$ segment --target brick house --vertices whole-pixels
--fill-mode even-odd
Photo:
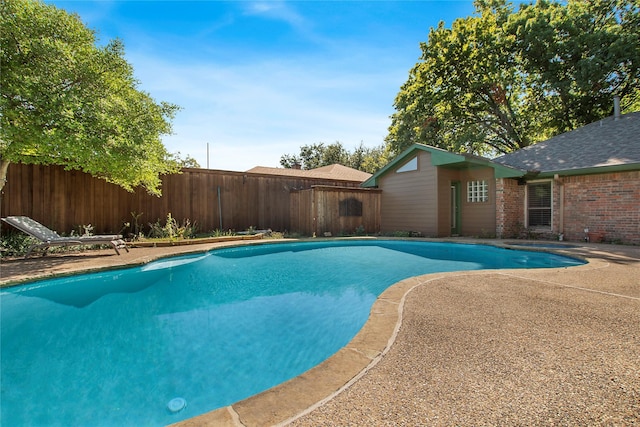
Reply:
[[[386,233],[397,231],[414,231],[426,236],[495,236],[501,238],[538,238],[580,241],[585,238],[640,245],[640,113],[619,114],[492,160],[466,154],[456,154],[422,144],[414,144],[361,185],[381,189],[381,232]]]
[[[496,184],[496,236],[504,238],[530,236],[549,238],[560,238],[573,241],[586,240],[640,244],[640,112],[622,115],[618,114],[492,160],[497,163],[525,171],[520,179],[497,179]]]

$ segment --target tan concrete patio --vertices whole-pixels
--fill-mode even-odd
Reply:
[[[243,426],[289,425],[300,426],[491,425],[640,425],[640,246],[579,245],[559,252],[588,259],[588,265],[560,269],[483,271],[425,275],[404,280],[386,290],[372,307],[370,319],[360,333],[344,348],[322,364],[295,379],[233,405],[180,423],[186,426]],[[119,257],[109,250],[4,262],[0,263],[0,284],[48,275],[142,263],[170,254],[207,250],[216,245],[161,248],[135,248]],[[503,241],[489,241],[502,246]]]

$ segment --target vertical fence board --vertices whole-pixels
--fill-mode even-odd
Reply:
[[[313,231],[314,205],[311,194],[303,191],[315,186],[334,186],[358,188],[360,183],[347,181],[268,175],[254,173],[196,169],[184,169],[182,174],[162,177],[162,197],[150,195],[144,189],[128,192],[117,186],[78,171],[66,171],[59,166],[12,164],[9,168],[6,184],[0,198],[0,212],[1,216],[26,215],[61,233],[67,234],[82,225],[93,224],[95,233],[134,232],[134,214],[142,214],[138,223],[148,231],[149,224],[158,221],[163,225],[169,212],[180,223],[187,219],[196,224],[200,233],[219,229],[222,219],[222,230],[243,230],[251,226],[261,229],[299,231],[310,235]],[[326,209],[339,199],[339,195],[323,194],[321,205]],[[364,197],[365,211],[379,211],[379,201]],[[332,223],[339,221],[338,217],[326,219]],[[127,221],[130,225],[129,231],[123,228]],[[324,218],[331,212],[322,212]],[[220,190],[220,201],[218,197],[218,186]],[[337,216],[337,204],[334,208]]]
[[[314,234],[321,236],[328,232],[334,235],[350,235],[358,231],[370,234],[380,232],[380,190],[348,188],[333,186],[315,186],[311,189],[294,192],[296,198],[292,200],[291,216],[298,215],[290,222],[298,228],[292,230],[304,234]],[[353,199],[362,204],[362,210],[360,215],[342,215],[339,208],[341,202]]]

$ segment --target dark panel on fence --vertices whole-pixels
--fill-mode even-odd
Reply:
[[[61,233],[68,233],[86,224],[94,225],[94,233],[129,233],[133,227],[126,229],[124,223],[132,223],[134,214],[142,213],[139,223],[147,228],[149,223],[160,221],[163,225],[169,212],[179,223],[187,219],[197,224],[199,232],[207,232],[217,229],[245,230],[249,227],[282,231],[291,229],[291,190],[307,189],[315,185],[359,187],[357,182],[201,169],[184,169],[182,174],[164,176],[162,180],[162,197],[151,196],[141,189],[130,193],[117,186],[78,171],[67,171],[58,166],[12,164],[9,168],[6,184],[2,192],[0,203],[0,216],[26,215]]]
[[[350,235],[358,232],[372,234],[380,232],[380,198],[381,190],[375,189],[349,188],[342,188],[335,186],[315,186],[311,189],[293,192],[291,198],[292,231],[307,235],[315,234],[321,236],[328,232],[334,236],[339,235]],[[341,205],[357,206],[357,209],[340,210]]]

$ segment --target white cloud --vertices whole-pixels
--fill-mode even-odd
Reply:
[[[420,54],[418,43],[425,36],[429,25],[446,18],[426,13],[432,8],[425,2],[291,2],[280,0],[226,2],[204,1],[182,5],[178,2],[133,2],[108,0],[97,2],[47,0],[78,11],[90,27],[99,29],[104,41],[117,36],[125,42],[127,59],[132,65],[143,89],[157,100],[170,102],[183,107],[173,122],[175,134],[164,138],[165,145],[171,151],[193,156],[202,166],[206,166],[206,143],[210,144],[210,168],[245,170],[257,165],[278,166],[281,154],[298,154],[300,146],[320,142],[331,143],[339,140],[349,150],[363,142],[369,148],[383,143],[393,110],[393,101]],[[453,10],[457,8],[448,4],[445,9]]]
[[[382,143],[388,127],[395,87],[389,87],[390,74],[378,71],[360,72],[353,74],[343,71],[336,59],[331,63],[299,59],[298,61],[266,61],[248,64],[222,64],[218,63],[178,64],[161,58],[131,55],[138,76],[144,84],[143,89],[149,92],[159,101],[168,101],[179,105],[183,108],[174,121],[174,134],[163,139],[169,151],[192,155],[204,168],[207,164],[206,143],[210,144],[210,167],[216,169],[245,170],[257,165],[276,167],[282,154],[297,154],[301,145],[319,142],[331,143],[339,140],[350,150],[362,141],[368,146],[376,146]]]
[[[244,3],[244,13],[248,15],[255,15],[271,19],[283,21],[295,28],[304,28],[309,25],[309,22],[301,15],[294,10],[291,6],[284,1],[276,0],[270,1],[261,1]]]

